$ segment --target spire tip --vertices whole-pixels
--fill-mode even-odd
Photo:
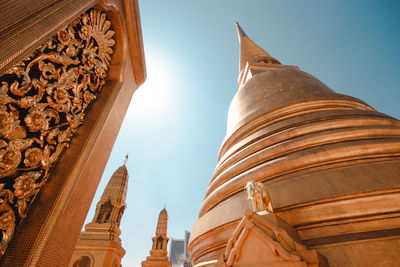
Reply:
[[[247,35],[241,27],[237,21],[235,23],[237,29],[239,40],[239,41],[243,38],[248,37]]]
[[[129,154],[128,152],[125,156],[124,165],[126,165],[128,160],[128,154]]]

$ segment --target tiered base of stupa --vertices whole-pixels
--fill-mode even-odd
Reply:
[[[337,94],[310,75],[295,69],[277,69],[258,74],[246,82],[237,93],[231,105],[228,134],[222,145],[218,165],[210,182],[200,211],[200,217],[192,229],[190,247],[192,260],[198,266],[202,264],[214,264],[227,256],[229,243],[246,211],[252,207],[244,190],[249,181],[261,182],[265,190],[269,192],[275,214],[293,227],[302,243],[307,249],[323,255],[331,266],[395,266],[400,263],[400,121],[378,112],[360,100]],[[250,248],[236,251],[241,257],[260,258],[258,263],[242,265],[239,260],[223,266],[270,266],[263,264],[261,258],[254,253],[261,247],[247,243]],[[308,266],[314,266],[298,254]],[[268,250],[270,245],[265,245],[263,249]]]
[[[150,256],[146,257],[146,260],[141,263],[142,267],[171,267],[171,263],[168,258],[167,255],[167,250],[165,249],[152,249],[150,252]],[[164,245],[165,248],[166,244],[166,242]]]

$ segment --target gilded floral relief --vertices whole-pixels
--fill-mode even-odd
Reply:
[[[13,235],[15,227],[26,215],[28,207],[48,179],[51,167],[56,162],[64,148],[68,147],[71,138],[83,122],[88,105],[94,100],[104,84],[113,51],[114,42],[113,38],[114,32],[110,29],[111,23],[107,19],[105,14],[97,10],[92,9],[82,15],[65,28],[61,30],[50,40],[39,48],[30,56],[6,72],[0,79],[0,226],[1,234],[0,253],[4,252]]]

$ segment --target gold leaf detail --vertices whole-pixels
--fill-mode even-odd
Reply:
[[[26,216],[29,206],[47,180],[52,166],[58,159],[63,150],[69,146],[69,142],[79,126],[83,123],[87,106],[94,100],[105,82],[106,73],[110,65],[112,49],[115,43],[113,39],[114,32],[110,29],[112,24],[101,11],[91,9],[60,31],[50,40],[33,52],[31,56],[23,60],[0,77],[0,228],[1,232],[0,253],[4,252],[13,235],[15,227]]]

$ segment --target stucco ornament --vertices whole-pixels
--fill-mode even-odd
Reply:
[[[13,235],[15,227],[26,216],[29,206],[45,183],[49,176],[51,167],[58,159],[63,149],[68,147],[71,138],[83,121],[87,107],[93,101],[105,82],[106,74],[109,67],[115,42],[113,38],[114,33],[111,29],[111,23],[107,19],[105,14],[97,10],[91,9],[54,35],[49,41],[34,51],[32,55],[23,60],[0,77],[0,226],[1,234],[0,253],[4,252]]]

